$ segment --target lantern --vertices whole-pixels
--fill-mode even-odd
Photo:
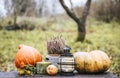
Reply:
[[[70,48],[69,47],[65,47],[64,49],[64,53],[63,51],[59,59],[59,69],[60,73],[59,71],[60,75],[64,75],[69,76],[70,75],[74,75],[74,73],[73,73],[75,69],[75,61],[73,56],[70,52]]]

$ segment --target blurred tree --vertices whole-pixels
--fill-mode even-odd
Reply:
[[[77,16],[74,11],[69,9],[64,2],[64,0],[59,0],[59,1],[64,9],[65,9],[66,13],[77,23],[78,29],[78,36],[77,41],[79,41],[83,42],[85,40],[86,30],[86,24],[85,26],[87,17],[88,16],[91,3],[92,0],[87,0],[86,4],[83,10],[82,16],[80,17]],[[71,2],[70,1],[70,3],[71,3]]]
[[[37,16],[42,17],[44,17],[55,16],[56,12],[56,9],[59,3],[59,1],[57,0],[35,0],[37,5],[36,4],[37,12]]]
[[[17,18],[17,17],[19,14],[21,9],[22,1],[23,0],[13,0],[12,3],[13,1],[13,5],[12,5],[14,9],[13,11],[14,19],[13,17],[14,21],[14,26],[16,26]]]
[[[52,3],[52,16],[54,17],[56,14],[56,8],[58,4],[59,1],[58,0],[54,0]]]
[[[12,7],[12,0],[4,0],[4,2],[5,8],[7,12],[7,16],[11,16],[12,12],[13,12]]]
[[[37,5],[37,15],[41,17],[43,16],[43,13],[45,4],[45,0],[35,0],[38,2]]]
[[[12,0],[13,6],[12,4],[13,10],[14,22],[14,26],[16,26],[17,18],[17,16],[21,15],[28,16],[35,15],[36,13],[35,14],[36,10],[35,12],[36,8],[36,5],[34,0]]]
[[[96,9],[96,13],[95,14],[97,19],[100,20],[107,22],[109,22],[114,19],[115,20],[120,22],[119,19],[120,21],[120,13],[119,15],[120,11],[120,0],[100,0],[97,2],[98,6],[97,5],[98,9]]]

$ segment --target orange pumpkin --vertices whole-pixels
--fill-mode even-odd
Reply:
[[[42,61],[42,57],[40,53],[34,48],[29,46],[23,45],[19,45],[18,49],[19,47],[19,49],[15,57],[15,64],[17,68],[22,68],[29,64],[31,65],[35,65],[37,61],[38,62],[41,62]]]

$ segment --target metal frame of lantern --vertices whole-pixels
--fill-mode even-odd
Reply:
[[[69,47],[65,47],[64,50],[64,51],[61,55],[59,59],[59,69],[60,73],[59,71],[60,75],[62,75],[69,76],[74,75],[75,65],[75,61],[73,56],[70,52],[70,48]]]

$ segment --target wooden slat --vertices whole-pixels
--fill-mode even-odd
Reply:
[[[62,76],[58,75],[56,76],[42,75],[28,76],[19,76],[17,71],[12,71],[10,72],[0,72],[0,78],[119,78],[117,76],[109,72],[107,72],[99,74],[76,74],[73,76]]]

